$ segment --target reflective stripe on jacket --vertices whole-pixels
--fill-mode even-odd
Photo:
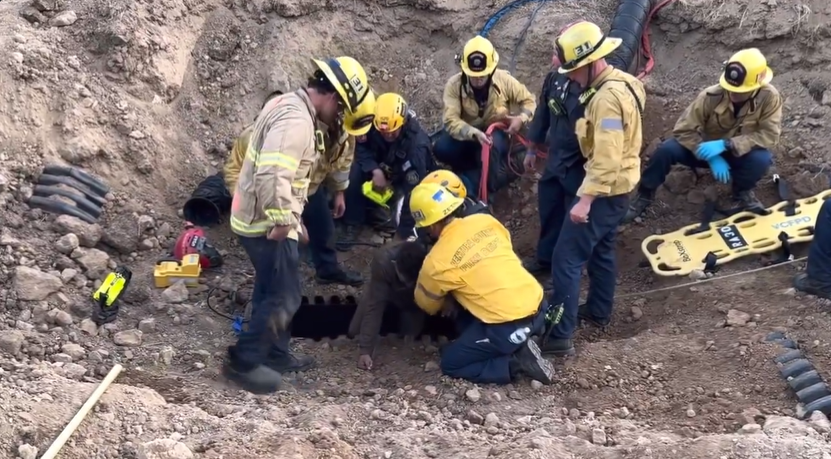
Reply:
[[[316,148],[316,114],[307,93],[303,89],[275,98],[264,107],[254,124],[234,194],[230,221],[232,230],[239,235],[253,237],[265,235],[275,226],[291,226],[290,239],[297,239],[302,211],[306,201],[311,171],[320,154]]]

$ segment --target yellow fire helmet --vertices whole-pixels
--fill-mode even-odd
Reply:
[[[765,57],[759,49],[755,48],[749,48],[737,52],[724,64],[724,68],[719,80],[720,86],[726,90],[735,93],[747,93],[755,91],[772,80],[773,76],[773,71],[769,68]]]
[[[411,213],[415,221],[416,228],[428,227],[442,220],[448,216],[454,211],[464,204],[464,200],[455,196],[448,190],[439,184],[435,183],[421,183],[415,187],[411,193],[409,202]]]
[[[562,74],[566,74],[606,57],[621,45],[622,39],[606,36],[596,24],[586,21],[580,21],[566,28],[555,40],[555,46],[558,58],[561,63],[558,72]]]
[[[408,109],[407,104],[403,97],[395,93],[385,93],[377,97],[375,108],[374,126],[378,131],[385,132],[394,132],[401,128],[405,123]]]
[[[421,184],[430,183],[438,184],[442,186],[455,196],[463,200],[467,197],[467,190],[461,178],[456,174],[449,170],[441,169],[428,174],[421,182]]]
[[[464,47],[460,62],[463,73],[469,77],[485,77],[491,74],[496,70],[499,60],[499,56],[491,42],[479,34],[466,43]]]
[[[363,101],[358,106],[356,111],[346,110],[344,114],[343,126],[345,131],[349,134],[355,136],[361,136],[366,134],[372,126],[372,122],[375,117],[376,98],[374,92],[370,89]]]
[[[370,92],[370,88],[365,70],[359,62],[352,57],[344,56],[335,58],[331,58],[324,60],[312,59],[317,68],[336,89],[344,104],[346,111],[356,111],[359,105],[363,102]]]

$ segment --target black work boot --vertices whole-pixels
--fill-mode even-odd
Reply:
[[[301,354],[288,353],[280,355],[270,354],[265,364],[266,366],[274,371],[281,373],[296,372],[300,372],[312,368],[316,363],[313,357]]]
[[[611,321],[611,318],[601,318],[593,316],[588,309],[587,305],[583,304],[578,306],[578,319],[591,325],[598,328],[604,328],[610,325]]]
[[[337,270],[330,272],[321,274],[317,273],[315,275],[315,279],[318,285],[329,285],[336,284],[357,287],[363,284],[364,280],[360,273],[349,270],[345,270],[339,267]]]
[[[622,223],[630,223],[642,215],[647,208],[651,205],[654,199],[654,191],[642,189],[637,192],[635,197],[632,201]]]
[[[367,224],[373,227],[377,227],[388,224],[392,219],[392,213],[391,209],[378,206],[373,206],[369,211],[367,215]]]
[[[543,384],[548,385],[553,384],[555,372],[553,365],[542,356],[540,349],[536,343],[531,340],[527,340],[511,357],[509,364],[509,370],[513,379],[520,375],[524,375]]]
[[[523,266],[531,275],[536,277],[539,276],[549,274],[551,273],[551,268],[550,264],[545,264],[541,262],[535,257],[530,257],[523,261]]]
[[[831,300],[831,285],[821,283],[809,277],[807,273],[798,273],[793,279],[793,285],[796,290],[825,299]]]
[[[733,202],[734,208],[751,211],[756,210],[763,210],[764,208],[763,204],[757,199],[753,191],[743,191],[739,192],[734,192],[733,197]]]
[[[336,250],[343,252],[349,252],[354,246],[354,244],[358,239],[360,231],[360,227],[356,225],[352,225],[346,224],[338,236],[335,246]]]
[[[542,355],[551,355],[559,357],[563,357],[572,356],[576,354],[573,343],[573,340],[569,339],[550,339],[542,346]]]
[[[229,355],[223,364],[222,368],[222,372],[225,377],[241,386],[246,391],[256,394],[266,394],[276,392],[280,387],[282,383],[282,376],[279,372],[266,366],[261,365],[251,368],[245,368],[235,363],[233,357]],[[233,354],[230,350],[228,354]]]

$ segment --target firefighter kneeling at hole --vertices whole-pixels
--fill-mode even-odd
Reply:
[[[414,226],[408,207],[409,192],[435,167],[431,152],[430,137],[420,124],[402,96],[394,93],[384,93],[377,98],[373,124],[366,136],[357,143],[356,160],[352,166],[349,187],[346,192],[346,211],[343,218],[345,226],[339,242],[339,250],[348,251],[356,239],[366,217],[367,205],[375,205],[391,208],[391,219],[399,240],[403,240],[412,234]]]
[[[758,49],[752,48],[737,52],[726,62],[718,84],[702,91],[678,119],[673,131],[673,137],[665,141],[656,149],[643,173],[637,196],[627,215],[627,222],[639,217],[653,201],[657,188],[663,184],[673,165],[682,164],[692,168],[709,168],[717,182],[732,183],[734,209],[760,210],[764,207],[756,198],[753,191],[757,183],[767,172],[773,163],[771,150],[780,140],[783,101],[778,91],[770,84],[773,74],[763,54]]]
[[[252,393],[268,393],[278,390],[282,380],[281,372],[305,370],[315,363],[311,357],[294,354],[289,349],[291,320],[301,303],[302,291],[299,269],[298,239],[305,239],[306,233],[301,221],[312,169],[325,149],[322,133],[316,129],[318,120],[332,126],[343,121],[346,132],[357,132],[372,120],[354,117],[353,113],[363,113],[362,104],[370,104],[369,113],[374,112],[375,99],[362,66],[349,56],[314,61],[317,69],[304,88],[278,97],[267,103],[256,119],[234,193],[230,221],[231,227],[251,261],[255,271],[251,318],[248,329],[239,336],[237,343],[228,349],[229,356],[222,373]]]
[[[417,185],[411,194],[410,207],[417,227],[426,228],[436,242],[428,254],[419,273],[415,290],[415,303],[427,313],[433,315],[440,312],[455,317],[461,331],[459,337],[441,350],[440,366],[443,374],[477,383],[507,384],[523,374],[544,384],[552,384],[554,375],[553,366],[543,358],[537,345],[531,339],[532,335],[542,333],[545,327],[545,316],[548,311],[541,286],[524,268],[513,250],[509,231],[490,214],[477,214],[464,217],[463,199],[453,195],[445,188],[433,182]],[[457,303],[464,311],[458,311]]]
[[[479,180],[488,180],[488,193],[496,192],[498,183],[491,183],[496,171],[507,166],[510,153],[509,135],[517,133],[531,120],[536,108],[535,96],[507,71],[497,69],[499,57],[492,43],[480,35],[465,43],[460,63],[462,72],[451,77],[446,84],[443,96],[444,111],[443,116],[444,128],[434,146],[434,153],[437,160],[447,165],[464,179],[466,187],[472,192],[479,191]],[[484,145],[492,146],[488,177],[481,177],[482,161],[481,152]],[[496,122],[506,122],[509,126],[507,131],[494,131],[491,137],[486,134],[487,127]],[[508,111],[512,108],[518,109],[520,113],[513,115]]]
[[[584,89],[585,116],[577,121],[575,130],[582,155],[586,158],[585,175],[570,208],[554,247],[552,258],[552,276],[553,292],[549,300],[554,308],[563,307],[562,318],[544,339],[543,351],[556,355],[574,355],[572,336],[580,319],[596,325],[607,325],[611,319],[616,281],[615,237],[619,226],[628,209],[629,195],[638,183],[640,176],[640,152],[642,144],[642,115],[646,97],[643,84],[634,77],[609,65],[604,59],[622,43],[621,39],[606,36],[597,25],[583,20],[567,28],[554,42],[561,65],[558,71]],[[579,305],[581,270],[587,264],[590,282],[585,305]]]

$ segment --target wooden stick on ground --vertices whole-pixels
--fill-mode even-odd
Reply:
[[[70,421],[45,453],[41,457],[41,459],[54,459],[100,398],[123,369],[122,365],[116,364],[76,414]]]

